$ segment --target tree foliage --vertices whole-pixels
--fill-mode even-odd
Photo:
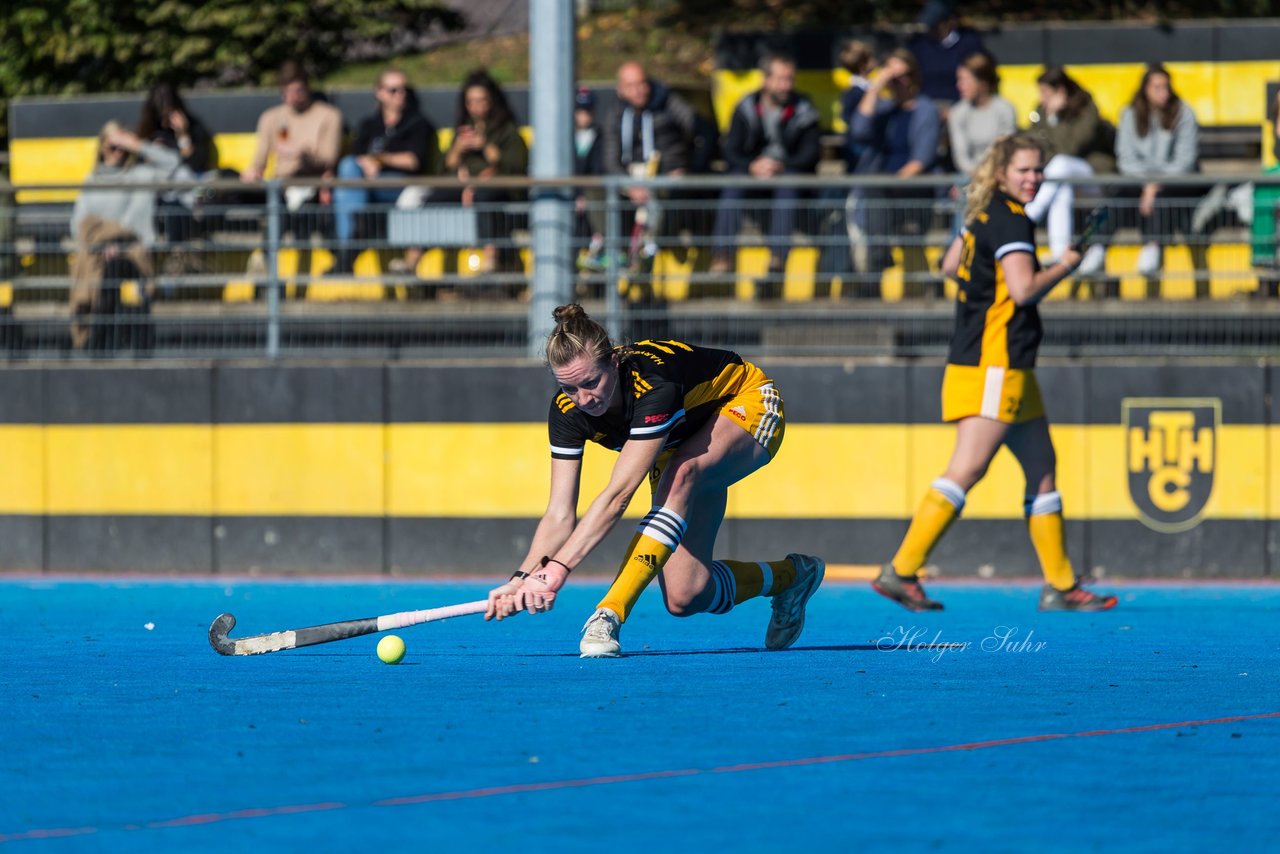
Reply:
[[[5,13],[0,16],[0,96],[141,90],[162,78],[186,86],[202,83],[231,85],[263,82],[286,58],[302,60],[314,73],[322,74],[348,60],[381,58],[414,49],[424,33],[461,29],[464,20],[438,0],[190,0],[7,0]]]
[[[665,10],[695,29],[727,27],[744,24],[749,27],[809,28],[834,25],[844,27],[888,26],[914,22],[926,0],[736,0],[630,0],[637,5]],[[1066,5],[1059,0],[959,0],[954,4],[962,18],[975,21],[1033,21],[1136,20],[1160,21],[1202,18],[1245,18],[1273,15],[1273,0],[1076,0]]]

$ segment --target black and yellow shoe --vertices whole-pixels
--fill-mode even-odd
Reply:
[[[1118,597],[1111,595],[1099,595],[1083,588],[1078,583],[1067,590],[1060,590],[1047,584],[1043,587],[1039,601],[1039,611],[1083,611],[1090,612],[1107,610],[1118,604]]]
[[[879,576],[871,582],[872,587],[880,594],[896,602],[911,611],[916,612],[943,610],[943,604],[929,598],[925,592],[916,575],[903,577],[899,575],[891,563],[884,565]]]

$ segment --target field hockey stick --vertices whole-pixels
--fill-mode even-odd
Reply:
[[[1109,218],[1109,208],[1102,206],[1094,208],[1089,214],[1081,233],[1072,246],[1077,252],[1083,252],[1088,246],[1097,233],[1107,222]]]
[[[209,641],[214,650],[223,656],[242,655],[254,655],[319,644],[395,629],[467,615],[483,613],[487,606],[487,599],[424,610],[408,611],[378,617],[350,620],[235,639],[227,637],[236,624],[233,614],[225,613],[218,616],[209,628]]]

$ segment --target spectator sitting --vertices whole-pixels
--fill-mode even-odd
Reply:
[[[955,9],[955,0],[927,0],[917,20],[925,29],[908,40],[907,47],[919,63],[921,78],[920,91],[944,110],[959,99],[961,95],[957,87],[956,71],[968,56],[983,50],[983,43],[980,35],[974,30],[960,25]]]
[[[841,95],[841,115],[846,127],[845,135],[844,156],[847,174],[857,174],[866,170],[861,162],[867,150],[866,145],[854,139],[852,134],[853,116],[864,94],[871,84],[869,77],[877,65],[874,49],[864,41],[852,39],[845,43],[840,52],[839,65],[850,73],[849,85]]]
[[[984,51],[969,55],[956,70],[956,86],[961,98],[949,110],[947,125],[950,142],[950,151],[955,168],[963,177],[963,181],[951,191],[951,198],[959,203],[962,198],[962,187],[968,183],[995,138],[1017,131],[1016,110],[1010,102],[999,95],[999,77],[995,60]],[[963,204],[958,204],[956,234],[963,224]]]
[[[602,154],[603,168],[606,174],[624,174],[636,178],[683,175],[690,171],[692,163],[692,142],[699,122],[696,112],[683,98],[660,83],[650,79],[641,63],[630,61],[622,64],[617,71],[617,104],[610,112],[602,128]],[[631,186],[624,191],[630,204],[623,209],[623,233],[633,235],[633,263],[642,265],[656,253],[656,244],[652,238],[661,231],[661,209],[645,186]],[[593,230],[603,233],[603,205],[595,205],[594,210]],[[645,209],[642,226],[636,227],[636,209]]]
[[[810,98],[794,89],[796,62],[789,56],[774,52],[766,56],[761,64],[765,75],[762,89],[743,98],[735,108],[723,146],[723,153],[732,175],[748,175],[760,181],[770,182],[785,175],[813,174],[820,155],[820,118]],[[768,280],[759,296],[775,299],[781,295],[781,277],[796,216],[797,188],[776,182],[772,187],[727,187],[721,195],[714,226],[712,273],[723,273],[732,269],[732,252],[741,219],[742,201],[745,196],[772,196],[773,202],[768,231],[770,255]]]
[[[1247,184],[1248,202],[1248,207],[1240,218],[1250,225],[1252,263],[1259,273],[1257,297],[1280,297],[1280,258],[1277,251],[1280,240],[1280,185]],[[1280,89],[1277,90],[1268,115],[1270,140],[1274,158],[1280,159]],[[1273,174],[1280,172],[1280,165],[1274,165],[1264,173]],[[1235,192],[1242,194],[1247,191],[1238,187]]]
[[[828,218],[819,261],[819,277],[814,296],[830,296],[833,280],[837,277],[850,285],[842,289],[842,295],[847,295],[853,290],[851,275],[855,270],[864,274],[867,269],[866,234],[866,208],[860,203],[863,196],[862,189],[854,188],[846,192],[830,192],[835,210]],[[871,84],[869,78],[877,64],[874,48],[863,40],[849,39],[840,48],[838,64],[850,74],[849,82],[841,97],[840,114],[845,126],[842,151],[846,174],[855,175],[875,172],[875,159],[866,143],[856,139],[853,133],[854,115],[864,94]],[[842,247],[841,233],[848,238],[848,244]]]
[[[342,116],[337,108],[317,98],[312,91],[308,75],[299,63],[290,60],[282,66],[279,75],[282,103],[265,111],[258,120],[256,132],[256,148],[250,166],[241,173],[242,180],[253,182],[261,180],[264,176],[269,156],[275,154],[275,177],[283,179],[309,177],[333,178],[342,144]],[[285,193],[288,210],[295,211],[317,194],[313,187],[288,187]],[[331,193],[326,189],[318,193],[320,202],[327,204],[331,201]]]
[[[504,93],[493,78],[483,69],[469,73],[459,92],[454,138],[444,160],[446,171],[464,182],[482,182],[495,176],[527,175],[529,153]],[[519,192],[471,183],[460,190],[431,195],[432,200],[452,201],[477,208],[477,233],[482,242],[483,262],[481,272],[494,272],[501,266],[496,239],[509,231],[503,214],[492,207],[522,196]]]
[[[1045,221],[1049,247],[1054,258],[1060,258],[1073,238],[1075,186],[1060,181],[1065,178],[1079,178],[1115,172],[1115,129],[1100,116],[1092,96],[1059,66],[1047,67],[1037,79],[1041,101],[1032,115],[1031,129],[1045,140],[1049,157],[1045,170],[1045,180],[1035,198],[1026,208],[1026,214],[1035,222]],[[1078,269],[1081,274],[1088,275],[1101,271],[1105,257],[1105,247],[1099,242],[1088,249]]]
[[[70,228],[75,241],[70,298],[72,343],[75,348],[111,348],[121,343],[126,327],[116,325],[114,315],[121,311],[121,285],[131,279],[140,284],[141,312],[148,312],[153,289],[147,252],[155,243],[154,214],[156,194],[150,189],[91,189],[93,183],[153,183],[170,181],[182,164],[178,152],[144,141],[112,120],[101,130],[96,164],[74,204]],[[135,346],[150,342],[134,340]]]
[[[159,144],[179,152],[183,163],[195,176],[202,176],[215,167],[212,136],[201,120],[190,112],[174,85],[168,82],[159,82],[150,89],[142,107],[139,119],[137,134],[142,140]]]
[[[155,192],[149,189],[89,189],[93,183],[160,183],[173,180],[182,165],[180,155],[174,150],[153,142],[146,142],[114,121],[110,121],[101,129],[95,167],[85,181],[86,187],[78,196],[73,207],[70,228],[72,237],[77,237],[81,223],[91,216],[116,224],[130,232],[141,245],[149,249],[156,244],[156,232],[154,226]]]
[[[890,53],[863,96],[853,116],[853,139],[867,145],[876,172],[908,180],[934,171],[941,122],[935,103],[920,91],[920,70],[912,52],[899,48]],[[902,235],[904,295],[909,297],[941,293],[941,281],[934,282],[931,290],[924,287],[930,271],[925,254],[925,235],[932,218],[934,190],[930,187],[912,187],[907,184],[866,191],[868,230],[873,239],[868,249],[868,272],[873,280],[862,282],[857,295],[865,297],[879,296],[879,276],[890,263],[889,236]]]
[[[595,118],[595,97],[588,88],[582,87],[575,94],[574,120],[575,176],[596,176],[604,174],[600,128]],[[579,241],[589,238],[587,256],[580,261],[583,268],[599,272],[604,269],[603,258],[604,241],[602,232],[593,231],[587,212],[589,206],[587,194],[582,188],[577,188],[575,198],[575,238]]]
[[[351,154],[339,160],[337,175],[341,179],[370,179],[409,176],[433,170],[436,165],[432,152],[438,153],[436,130],[420,112],[404,72],[394,67],[381,71],[374,93],[378,108],[360,122]],[[351,272],[356,250],[351,241],[357,236],[357,213],[370,203],[388,206],[394,204],[402,191],[402,187],[339,187],[334,190],[333,201],[336,237],[339,243],[338,269],[343,272]],[[368,238],[372,229],[366,228],[362,236]]]
[[[948,126],[953,161],[958,171],[970,179],[995,138],[1015,132],[1017,128],[1016,111],[1013,105],[999,94],[999,77],[995,60],[985,52],[973,53],[963,61],[956,72],[956,86],[961,98],[949,111]]]
[[[1197,297],[1208,297],[1207,248],[1204,241],[1191,235],[1192,199],[1203,195],[1206,187],[1184,185],[1162,186],[1160,179],[1167,176],[1189,175],[1199,171],[1199,127],[1193,111],[1173,90],[1169,74],[1161,64],[1148,65],[1130,105],[1122,111],[1116,137],[1117,166],[1121,175],[1146,178],[1147,182],[1138,190],[1133,190],[1138,196],[1138,225],[1143,241],[1138,260],[1138,272],[1148,278],[1148,296],[1159,288],[1154,278],[1161,266],[1162,254],[1160,239],[1178,232],[1188,237],[1195,271]]]
[[[140,139],[158,144],[178,152],[183,164],[173,177],[182,180],[192,180],[206,176],[213,168],[213,138],[203,123],[189,111],[175,87],[170,82],[159,82],[150,89],[140,112],[137,134]],[[193,215],[196,201],[195,190],[171,190],[158,193],[158,221],[170,241],[183,245],[195,235]],[[170,255],[173,272],[186,272],[187,263],[199,270],[199,258],[180,248]]]

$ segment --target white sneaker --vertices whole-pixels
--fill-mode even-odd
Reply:
[[[796,566],[796,577],[792,584],[785,590],[773,597],[771,619],[765,636],[765,647],[770,650],[781,650],[790,647],[799,637],[804,627],[807,603],[820,586],[825,574],[825,562],[817,557],[793,553],[786,556]]]
[[[1105,263],[1106,250],[1102,244],[1094,244],[1087,249],[1077,269],[1078,275],[1087,276],[1096,274],[1103,270]]]
[[[1147,242],[1141,247],[1137,261],[1137,272],[1144,276],[1153,276],[1159,271],[1161,262],[1161,252],[1159,244],[1152,242]]]
[[[1228,189],[1226,184],[1220,183],[1213,186],[1205,195],[1196,206],[1193,212],[1191,226],[1193,233],[1202,233],[1222,209],[1227,195]]]
[[[583,636],[580,642],[580,658],[605,658],[620,657],[621,649],[619,640],[621,625],[619,617],[612,609],[600,608],[588,619],[583,628]]]

